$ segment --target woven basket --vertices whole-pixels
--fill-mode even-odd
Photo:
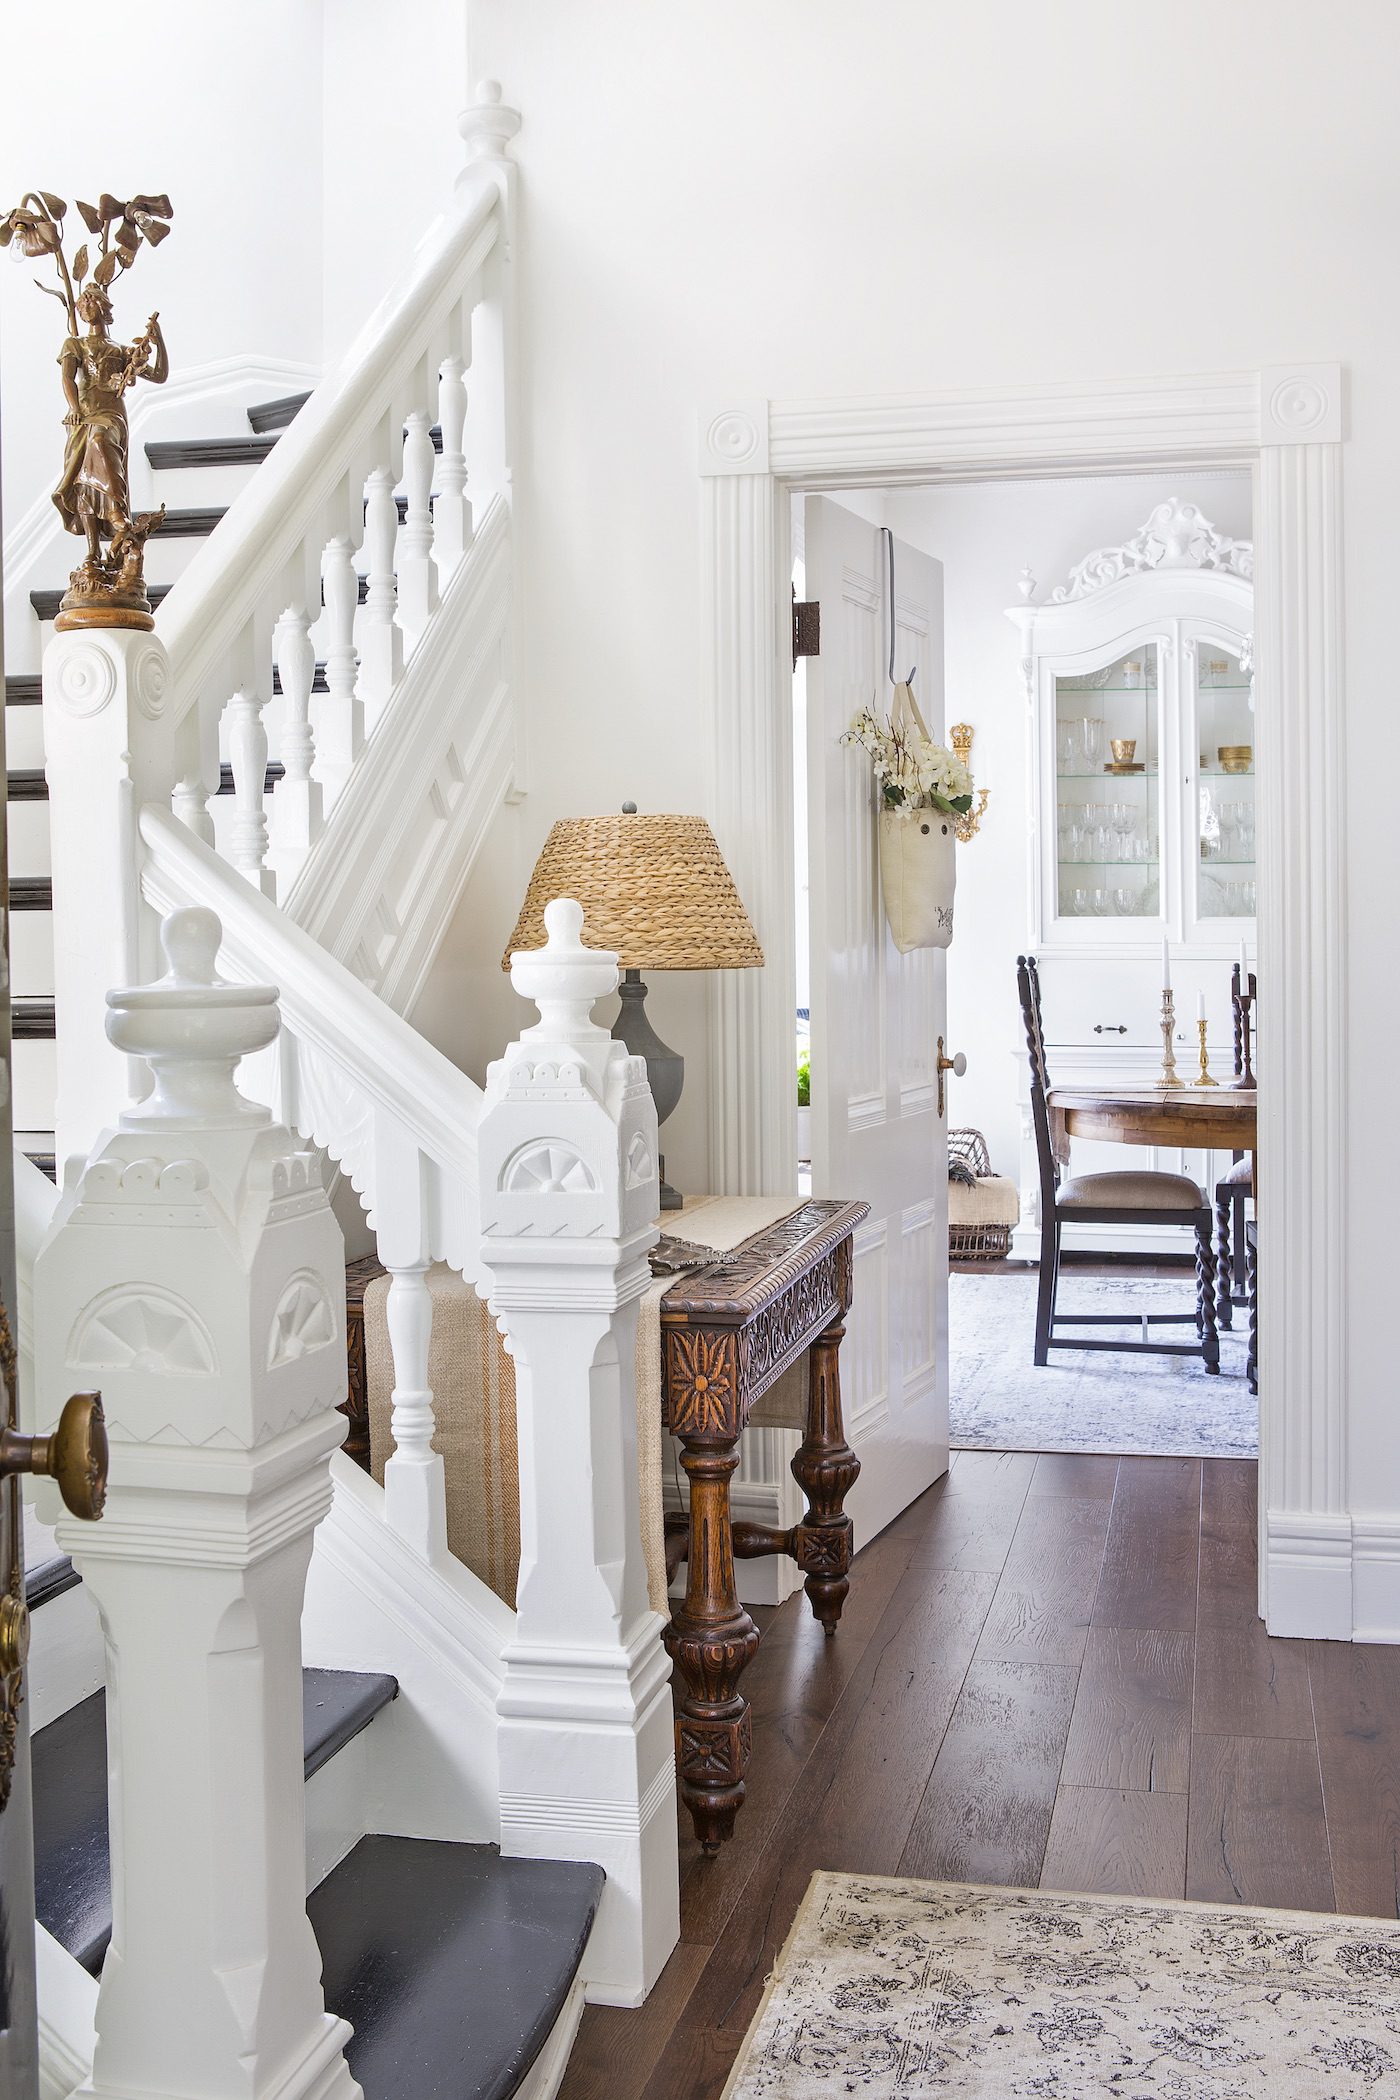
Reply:
[[[983,1134],[972,1128],[948,1132],[949,1155],[962,1159],[978,1178],[975,1187],[950,1181],[949,1255],[958,1259],[1005,1259],[1009,1253],[1012,1233],[1019,1220],[1019,1196],[1012,1180],[991,1174],[989,1152]],[[960,1219],[951,1215],[957,1208],[965,1213]]]
[[[545,946],[544,909],[556,897],[577,899],[585,913],[584,939],[590,947],[616,951],[621,969],[676,970],[758,967],[763,963],[763,951],[708,824],[699,816],[623,813],[559,821],[551,830],[534,869],[524,903],[501,964],[508,970],[512,952]]]

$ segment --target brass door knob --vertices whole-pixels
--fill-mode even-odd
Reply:
[[[29,1437],[7,1428],[0,1435],[0,1478],[28,1473],[54,1479],[67,1509],[80,1519],[95,1520],[101,1516],[105,1501],[108,1467],[108,1445],[101,1396],[97,1391],[74,1394],[66,1402],[56,1428],[49,1436]]]

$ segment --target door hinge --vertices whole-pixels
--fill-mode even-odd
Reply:
[[[820,653],[820,601],[797,601],[794,585],[792,591],[792,657],[794,669],[800,657],[817,657]]]

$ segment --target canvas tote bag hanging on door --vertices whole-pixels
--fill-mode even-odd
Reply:
[[[956,873],[956,840],[952,817],[936,808],[916,809],[906,815],[884,807],[880,814],[879,851],[884,908],[895,944],[901,954],[920,949],[946,949],[952,940]],[[890,719],[913,735],[932,741],[908,681],[895,684]]]

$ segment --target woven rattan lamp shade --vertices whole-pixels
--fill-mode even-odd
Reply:
[[[765,958],[708,823],[696,816],[630,813],[562,820],[553,826],[532,874],[527,894],[502,963],[508,970],[511,952],[545,946],[544,908],[555,897],[576,898],[585,913],[584,939],[589,946],[617,952],[621,969],[696,970],[759,967]]]

